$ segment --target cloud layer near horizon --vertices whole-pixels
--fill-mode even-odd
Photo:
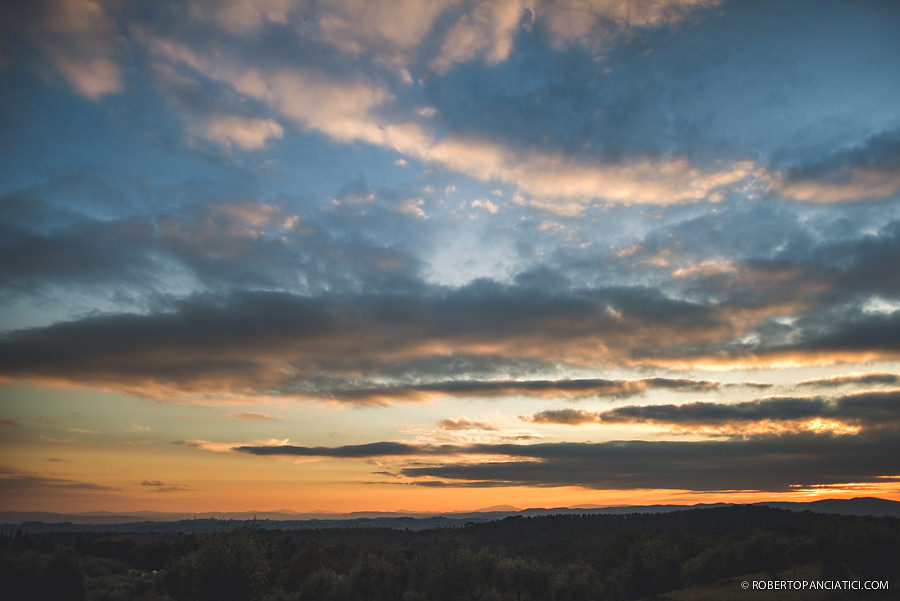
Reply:
[[[384,442],[330,448],[289,446],[236,447],[235,451],[263,456],[320,457],[347,459],[381,458],[409,458],[408,466],[400,468],[396,474],[422,486],[580,486],[599,489],[672,489],[701,491],[724,491],[747,490],[780,492],[802,487],[854,483],[876,483],[897,472],[895,429],[885,433],[871,433],[864,436],[839,436],[827,434],[797,434],[724,441],[618,441],[602,443],[474,444],[468,445],[424,445]]]

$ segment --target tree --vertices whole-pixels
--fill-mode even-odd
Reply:
[[[267,565],[265,561],[263,548],[254,532],[246,528],[240,528],[230,532],[211,536],[195,551],[177,560],[167,574],[167,582],[170,594],[178,601],[253,601],[260,598],[267,580]]]

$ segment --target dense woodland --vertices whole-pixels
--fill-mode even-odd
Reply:
[[[793,512],[759,507],[730,507],[654,514],[517,517],[462,527],[415,531],[394,529],[358,528],[281,531],[260,529],[251,524],[221,523],[221,531],[199,534],[159,532],[120,533],[98,532],[29,533],[21,530],[0,536],[0,576],[8,599],[112,601],[126,600],[217,601],[559,601],[663,599],[677,591],[753,574],[761,578],[807,577],[834,579],[890,580],[889,592],[861,591],[813,597],[832,599],[899,599],[900,585],[900,519],[855,517]],[[810,598],[799,592],[780,597],[771,592],[753,591],[757,599]]]

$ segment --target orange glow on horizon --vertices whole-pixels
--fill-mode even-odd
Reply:
[[[362,511],[435,513],[468,512],[503,505],[525,508],[636,506],[662,504],[688,505],[718,503],[805,502],[830,498],[848,499],[861,496],[871,496],[900,501],[900,481],[892,475],[881,482],[802,486],[798,484],[788,491],[772,492],[747,490],[703,491],[663,489],[598,490],[574,486],[554,487],[503,486],[479,488],[456,485],[432,487],[409,482],[335,482],[309,481],[299,484],[267,477],[256,482],[245,480],[237,485],[217,479],[184,490],[156,493],[132,482],[117,491],[59,490],[56,495],[29,499],[10,497],[0,500],[0,511],[50,511],[59,513],[102,511],[161,511],[183,513],[278,511],[345,513]]]

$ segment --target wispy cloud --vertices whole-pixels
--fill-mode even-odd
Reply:
[[[256,448],[266,448],[270,446],[276,446],[281,447],[289,444],[289,439],[270,439],[266,440],[261,440],[245,442],[219,442],[203,440],[176,440],[172,444],[195,448],[216,453],[229,453],[242,446],[253,446]]]
[[[274,416],[264,412],[248,411],[246,412],[230,412],[226,414],[226,417],[239,420],[277,420],[282,418]]]
[[[830,388],[853,385],[860,386],[878,385],[889,386],[895,386],[900,385],[900,375],[889,373],[865,373],[863,374],[852,374],[802,381],[797,384],[798,387],[807,387]]]
[[[173,492],[178,492],[187,490],[191,490],[187,487],[179,484],[173,484],[156,480],[143,480],[140,484],[144,487],[149,487],[154,492],[162,493]]]
[[[469,429],[480,430],[495,431],[497,428],[485,422],[471,421],[465,418],[447,418],[440,421],[437,425],[438,429],[454,431],[459,430],[471,430]]]
[[[5,497],[17,499],[37,494],[72,494],[98,492],[120,492],[119,488],[91,482],[87,482],[50,475],[39,474],[6,467],[0,467],[0,489]]]

